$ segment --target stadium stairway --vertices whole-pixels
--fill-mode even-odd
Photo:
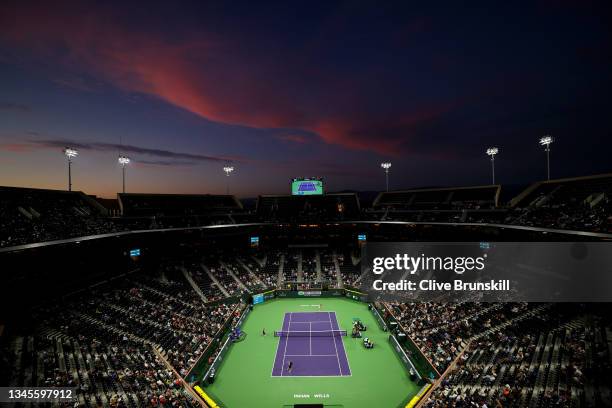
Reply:
[[[186,280],[189,284],[205,303],[209,301],[200,288],[194,280],[190,272],[183,266],[181,266],[181,270]]]
[[[20,374],[11,376],[9,386],[14,387],[18,386],[20,383],[19,378],[23,371],[22,368],[22,357],[25,353],[24,351],[27,347],[27,339],[23,337],[19,336],[12,341],[10,349],[15,357],[12,368],[11,372]]]
[[[297,281],[301,282],[304,281],[303,260],[303,255],[301,251],[300,250],[297,254]]]
[[[162,329],[168,326],[162,324],[157,321],[144,317],[138,314],[134,313],[127,309],[121,306],[108,302],[101,302],[100,305],[104,305],[111,309],[113,309],[126,316],[126,317],[130,317],[144,322],[148,325],[161,329]],[[177,333],[182,334],[189,337],[193,336],[193,332],[184,331],[177,328],[172,328],[173,332]]]
[[[335,268],[336,271],[337,285],[340,288],[344,288],[344,284],[343,281],[340,267],[337,255],[338,254],[334,251],[332,255],[333,261]]]
[[[495,326],[485,331],[483,331],[472,337],[470,340],[475,340],[483,337],[491,333],[496,332],[514,323],[527,319],[540,313],[551,307],[551,304],[545,304],[539,306],[534,309],[530,310],[530,311],[512,319],[510,319],[501,324]],[[494,306],[500,307],[500,304]]]
[[[250,291],[249,290],[245,284],[237,277],[231,269],[225,262],[221,261],[220,260],[220,264],[223,269],[230,275],[243,290],[248,291]]]
[[[150,292],[154,294],[171,300],[182,304],[187,307],[193,307],[193,305],[181,299],[179,299],[164,292],[160,290],[140,282],[134,282],[135,285],[144,290]]]
[[[240,266],[246,270],[250,277],[256,282],[261,285],[261,287],[265,288],[266,286],[263,281],[258,277],[244,261],[239,258],[238,257],[237,261]],[[253,259],[255,259],[254,256]]]
[[[126,337],[133,340],[146,344],[153,344],[150,340],[140,337],[134,334],[117,328],[113,326],[107,324],[86,314],[72,310],[71,309],[70,313],[77,317],[90,323],[106,330]]]
[[[280,259],[278,271],[278,287],[282,287],[282,285],[284,281],[284,268],[285,258],[285,254],[281,254]]]
[[[202,263],[201,266],[202,268],[209,277],[211,280],[218,288],[223,294],[226,297],[230,297],[230,294],[204,263]]]
[[[367,271],[366,269],[363,273],[361,273],[353,283],[354,287],[355,285],[356,287],[363,278],[366,275]]]
[[[322,280],[322,275],[321,262],[320,253],[317,249],[315,252],[315,260],[316,280],[319,282],[323,281]]]
[[[265,267],[265,266],[267,262],[267,255],[263,257],[265,258],[260,259],[255,256],[251,256],[251,257],[261,268]]]

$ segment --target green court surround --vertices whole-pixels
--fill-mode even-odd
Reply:
[[[390,408],[403,407],[421,388],[409,379],[406,369],[388,341],[389,334],[381,330],[367,304],[344,298],[312,298],[305,297],[268,300],[264,303],[256,306],[243,323],[242,328],[247,334],[246,339],[231,346],[217,370],[215,382],[203,388],[222,408],[274,408],[291,407],[297,403],[320,403],[338,408]],[[315,311],[336,311],[340,327],[350,332],[353,318],[358,317],[367,325],[367,331],[362,333],[375,343],[374,349],[367,350],[363,347],[362,339],[344,338],[344,343],[352,373],[352,377],[271,377],[272,368],[279,338],[273,337],[273,330],[280,330],[285,312]],[[267,333],[265,337],[261,335],[264,327]],[[321,304],[321,309],[311,306]]]

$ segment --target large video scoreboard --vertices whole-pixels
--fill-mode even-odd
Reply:
[[[323,195],[323,182],[322,178],[294,178],[291,183],[292,195]]]

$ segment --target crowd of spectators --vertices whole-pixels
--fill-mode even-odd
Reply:
[[[606,196],[598,205],[592,207],[587,203],[570,201],[566,201],[553,205],[544,205],[536,207],[529,207],[517,209],[505,220],[507,224],[557,229],[561,229],[610,233],[612,232],[612,199]]]
[[[302,280],[306,282],[313,282],[317,281],[317,259],[316,261],[317,254],[313,251],[302,251]]]
[[[214,276],[215,276],[219,283],[231,297],[242,293],[243,289],[228,269],[226,264],[223,263],[219,257],[212,256],[214,257],[207,257],[203,263],[204,267]]]
[[[183,267],[188,275],[198,287],[200,292],[205,296],[206,300],[213,301],[221,299],[225,296],[217,284],[213,281],[209,275],[210,271],[205,269],[205,267],[201,262],[195,261],[186,261]]]
[[[471,302],[451,305],[445,304],[424,303],[418,304],[415,311],[412,304],[400,303],[390,304],[394,316],[437,370],[441,374],[459,354],[469,339],[496,326],[526,313],[532,307],[526,303],[498,303],[486,305]]]
[[[360,261],[357,263],[354,262],[352,254],[348,250],[337,254],[337,258],[340,270],[342,281],[344,286],[355,286],[355,281],[359,278],[361,274],[361,270]]]
[[[14,344],[25,348],[18,354],[10,355],[11,363],[15,364],[11,386],[76,387],[78,396],[74,402],[64,403],[64,406],[77,407],[88,407],[109,406],[115,408],[144,406],[155,407],[198,407],[196,400],[183,389],[183,380],[164,364],[148,345],[130,340],[103,330],[79,320],[73,319],[64,329],[64,333],[41,336],[32,336],[16,339]]]
[[[235,254],[233,254],[224,257],[223,264],[227,270],[231,271],[234,276],[243,284],[248,292],[253,293],[271,286],[265,284],[261,276],[259,276],[252,271],[254,267],[256,271],[260,271],[249,261],[247,265],[241,260],[239,256]]]
[[[139,338],[152,341],[160,350],[179,373],[184,376],[206,348],[223,323],[231,314],[231,307],[223,303],[208,306],[201,302],[188,305],[183,304],[144,287],[133,287],[129,289],[123,288],[102,292],[92,292],[72,305],[67,307],[71,310],[77,310],[107,327],[111,327]]]
[[[286,282],[294,282],[298,281],[298,273],[299,253],[296,251],[290,251],[285,253],[284,254],[284,264],[283,268],[284,280]]]
[[[596,176],[575,180],[542,183],[512,205],[496,205],[497,186],[420,192],[388,192],[370,209],[361,210],[355,194],[345,194],[305,197],[279,196],[261,196],[255,213],[245,212],[233,196],[129,195],[130,206],[122,216],[109,217],[108,213],[117,213],[116,209],[108,210],[97,200],[80,192],[4,187],[0,187],[0,247],[5,247],[92,235],[154,229],[183,228],[257,221],[268,222],[288,221],[297,222],[312,222],[365,219],[391,221],[474,223],[489,223],[612,233],[612,176]],[[195,203],[193,208],[185,208],[179,204],[185,202]],[[163,206],[158,203],[159,196],[163,197]],[[310,277],[312,270],[305,268],[306,274]]]
[[[3,352],[11,369],[10,384],[14,386],[72,386],[78,388],[78,402],[71,406],[95,407],[99,406],[126,407],[148,406],[157,407],[190,407],[198,405],[183,388],[183,380],[225,323],[238,317],[238,305],[224,302],[205,303],[173,269],[166,267],[155,277],[144,274],[119,279],[73,295],[66,300],[37,311],[37,321],[45,322],[36,335],[16,338],[10,345],[11,349]]]
[[[119,229],[104,216],[102,208],[97,207],[87,196],[79,192],[73,192],[0,187],[0,247],[14,246],[30,243],[69,238],[80,236],[115,232]]]
[[[46,324],[35,335],[21,338],[12,343],[8,359],[14,373],[13,386],[74,386],[79,388],[78,406],[98,406],[127,407],[131,406],[190,407],[195,403],[183,388],[183,380],[205,352],[211,350],[213,359],[220,343],[214,341],[221,328],[236,321],[242,306],[233,297],[242,284],[251,292],[263,288],[262,281],[275,286],[282,257],[297,268],[300,251],[272,251],[259,258],[243,256],[206,256],[207,270],[227,289],[230,298],[219,292],[213,297],[209,289],[204,300],[193,271],[198,263],[163,261],[155,273],[139,272],[87,289],[40,311],[37,318]],[[426,408],[457,407],[563,407],[574,401],[603,401],[605,393],[589,395],[586,388],[587,375],[604,383],[610,378],[598,374],[609,370],[610,358],[606,338],[597,323],[584,318],[579,310],[568,316],[554,305],[519,303],[422,303],[387,303],[387,310],[443,378],[426,400]],[[335,269],[334,255],[340,265],[354,265],[352,254],[319,251],[324,276],[336,276],[326,268]],[[342,276],[342,280],[353,280],[360,275],[354,271]],[[208,273],[199,265],[199,271],[211,281]]]
[[[262,267],[261,262],[253,258],[243,257],[240,256],[237,258],[239,263],[250,270],[254,274],[256,275],[263,284],[265,288],[276,287],[278,280],[278,263],[275,264],[271,256],[266,258],[267,262],[266,261]]]
[[[338,287],[338,273],[334,259],[334,253],[329,250],[324,250],[320,252],[320,259],[322,279],[328,282],[330,287]]]
[[[596,333],[601,328],[581,320],[561,325],[557,322],[558,315],[545,313],[532,319],[519,320],[472,341],[446,376],[428,397],[425,408],[456,407],[531,407],[535,408],[581,406],[592,407],[610,405],[609,394],[599,394],[595,392],[600,384],[606,388],[609,377],[596,375],[611,367],[606,344],[597,341]],[[599,378],[586,387],[586,372],[590,370],[591,378]]]

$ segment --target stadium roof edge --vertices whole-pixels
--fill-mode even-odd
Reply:
[[[252,226],[281,225],[286,225],[286,223],[243,223],[239,224],[211,225],[207,226],[175,228],[140,230],[126,231],[111,233],[78,237],[36,243],[24,244],[15,246],[0,248],[0,253],[6,253],[72,243],[78,243],[85,241],[123,236],[134,234],[178,231],[203,230],[233,228]],[[450,226],[493,227],[507,229],[580,236],[606,239],[612,241],[612,234],[583,231],[554,229],[515,225],[487,223],[456,223],[434,222],[400,221],[371,221],[355,220],[353,221],[343,221],[321,222],[317,224],[327,224],[331,225],[344,224],[372,224],[395,225],[431,225]]]
[[[537,183],[546,184],[551,184],[561,182],[567,182],[584,180],[601,178],[612,177],[612,173],[600,173],[602,174],[584,176],[580,176],[570,177],[555,179],[547,180],[543,180]]]
[[[492,188],[496,188],[495,199],[495,205],[497,208],[502,185],[500,184],[491,184],[489,185],[466,186],[452,187],[437,187],[420,188],[403,190],[383,191],[379,193],[372,203],[372,207],[377,206],[380,199],[384,194],[403,193],[429,192],[434,191],[449,191],[477,189]]]
[[[502,184],[492,184],[488,185],[467,186],[449,187],[434,187],[420,188],[401,190],[394,190],[387,192],[380,192],[382,193],[394,193],[417,192],[435,191],[458,190],[478,189],[487,188],[501,188]]]
[[[175,197],[184,196],[195,197],[208,196],[231,197],[235,197],[231,194],[217,194],[205,193],[201,194],[185,193],[187,194],[179,193],[117,193],[118,196],[152,196]]]
[[[77,194],[86,194],[86,193],[80,190],[72,190],[72,191],[61,189],[48,189],[32,187],[28,187],[8,186],[0,186],[0,189],[4,189],[25,190],[33,190],[45,192],[56,193]]]
[[[548,184],[552,184],[569,182],[601,178],[612,177],[612,173],[602,173],[602,174],[582,176],[570,177],[555,179],[538,181],[531,184],[515,197],[510,200],[508,204],[510,208],[514,208],[519,202],[538,187],[542,185]]]

